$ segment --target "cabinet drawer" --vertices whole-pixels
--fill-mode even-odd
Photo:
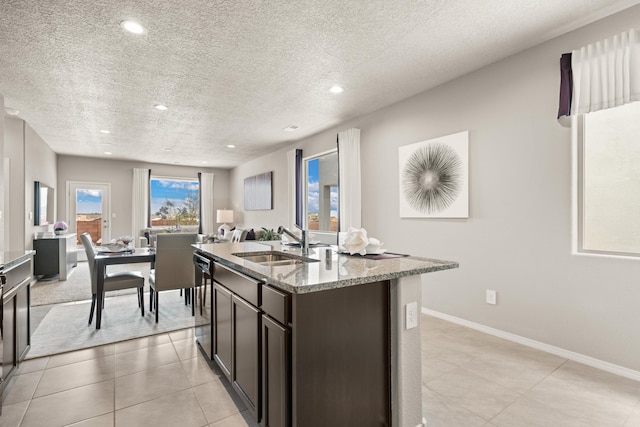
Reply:
[[[31,258],[30,258],[17,265],[15,265],[1,272],[3,274],[6,276],[6,283],[4,286],[4,293],[6,294],[12,289],[18,285],[31,280],[31,271],[32,267]]]
[[[250,278],[232,270],[216,262],[214,265],[213,277],[214,281],[224,286],[231,291],[252,304],[257,307],[259,306],[259,290],[260,284],[254,279]]]
[[[290,295],[286,293],[269,286],[265,285],[262,288],[262,307],[263,312],[275,319],[284,325],[288,324],[290,320]]]

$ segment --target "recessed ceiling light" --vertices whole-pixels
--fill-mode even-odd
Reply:
[[[236,146],[232,144],[229,144],[225,147],[230,148],[235,148]]]
[[[164,111],[168,110],[168,107],[166,105],[160,104],[155,104],[154,107],[155,108],[159,110]]]
[[[131,33],[136,34],[142,34],[145,32],[145,28],[140,24],[137,22],[130,20],[125,20],[120,23],[120,26],[125,30]]]
[[[340,86],[336,85],[335,85],[329,89],[330,92],[336,94],[338,94],[344,92],[344,88]]]
[[[10,107],[5,107],[5,113],[11,116],[15,116],[19,114],[19,111]]]
[[[108,134],[112,133],[108,130],[103,129],[103,130],[98,131],[103,134]]]
[[[113,153],[108,151],[104,151],[104,153],[102,154],[108,155],[112,155]]]
[[[283,130],[287,132],[293,132],[299,129],[299,127],[294,125],[290,125],[286,127]]]
[[[169,152],[174,151],[170,148],[164,148],[165,153],[166,152]]]
[[[207,162],[209,161],[203,161],[200,163],[205,164],[209,163]]]

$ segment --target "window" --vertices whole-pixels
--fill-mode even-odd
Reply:
[[[578,166],[579,181],[580,187],[578,192],[579,214],[578,230],[579,250],[583,252],[640,256],[640,103],[633,103],[619,107],[598,111],[584,115],[583,120]]]
[[[314,157],[305,160],[306,180],[306,211],[307,229],[330,232],[336,233],[338,229],[339,208],[338,197],[338,155],[336,150]]]
[[[191,179],[169,178],[151,177],[150,182],[150,221],[152,227],[162,227],[179,228],[182,226],[195,225],[199,225],[199,211],[200,207],[199,186],[199,181]]]

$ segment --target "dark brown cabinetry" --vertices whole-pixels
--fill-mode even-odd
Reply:
[[[232,293],[224,287],[216,283],[213,288],[213,308],[214,306],[213,315],[214,343],[213,348],[214,359],[220,367],[227,378],[231,381],[232,357],[232,308],[231,304],[232,298]]]
[[[232,329],[233,333],[232,346],[233,361],[232,372],[232,382],[233,386],[255,418],[259,420],[259,380],[260,370],[259,366],[260,356],[260,310],[233,294],[232,301]]]
[[[262,323],[262,427],[285,427],[291,425],[290,415],[291,389],[290,374],[291,332],[288,326],[291,312],[291,295],[266,285],[262,289],[262,298],[261,307],[263,312]]]
[[[295,294],[288,293],[215,262],[213,268],[212,313],[213,359],[225,374],[256,420],[264,427],[379,426],[391,426],[390,299],[390,281],[383,281],[323,291]]]
[[[0,344],[0,355],[2,363],[1,370],[0,392],[3,392],[13,374],[30,349],[30,285],[32,278],[32,255],[30,254],[22,260],[6,268],[2,266],[0,273],[7,279],[3,287],[0,322],[1,339]]]
[[[300,427],[347,426],[391,426],[391,394],[390,375],[391,369],[390,354],[389,281],[382,281],[324,291],[292,295],[292,404],[292,425]]]
[[[23,285],[25,286],[15,287],[5,294],[3,298],[3,373],[3,378],[8,378],[21,360],[25,357],[30,347],[30,285]]]
[[[213,351],[214,359],[256,420],[260,420],[260,407],[259,403],[260,393],[260,311],[257,307],[259,298],[259,285],[255,280],[228,269],[215,263],[213,278],[214,282],[213,291]]]
[[[285,427],[290,425],[290,330],[266,315],[262,315],[262,427]]]

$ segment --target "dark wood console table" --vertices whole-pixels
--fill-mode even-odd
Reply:
[[[69,234],[59,235],[49,238],[41,238],[33,240],[33,248],[36,252],[34,260],[34,275],[37,276],[53,277],[58,274],[60,280],[67,280],[68,272],[77,265],[77,242],[75,232]]]

